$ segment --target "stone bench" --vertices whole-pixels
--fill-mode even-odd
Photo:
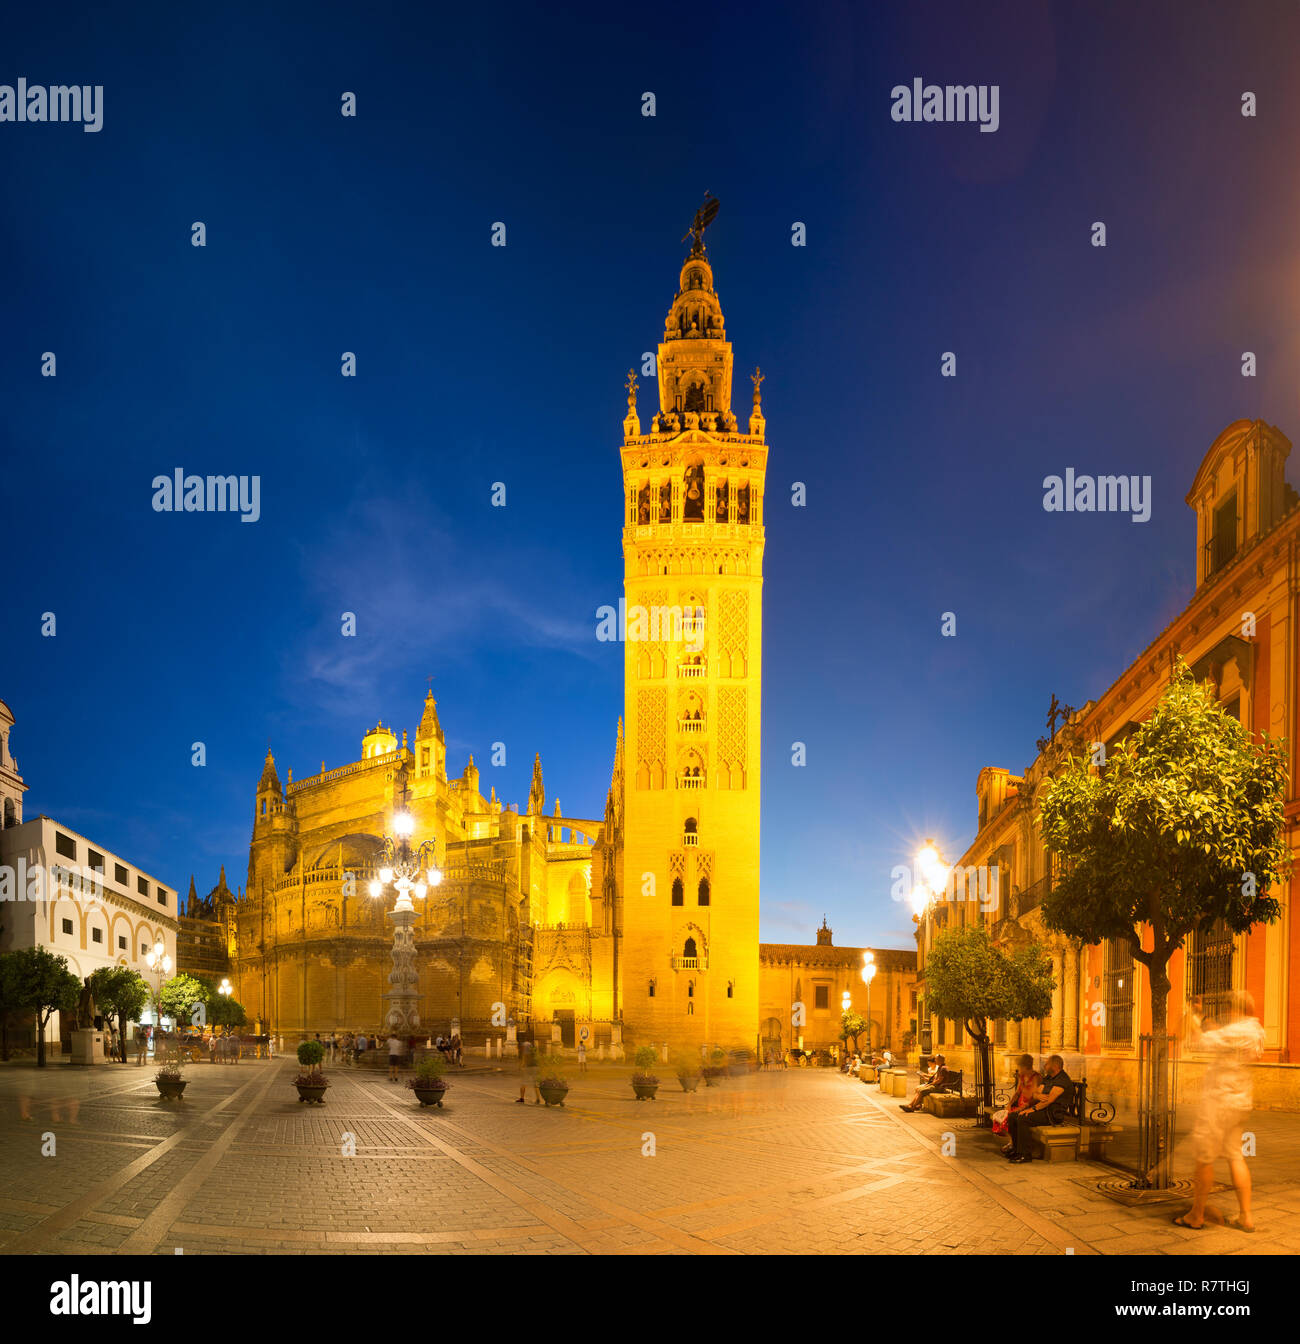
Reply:
[[[973,1096],[967,1097],[955,1092],[931,1093],[923,1099],[922,1108],[926,1113],[943,1118],[958,1117],[971,1117],[977,1113],[977,1099]]]
[[[906,1097],[907,1070],[899,1068],[881,1070],[881,1091],[888,1095],[899,1097]]]
[[[1050,1162],[1077,1161],[1080,1154],[1081,1140],[1087,1143],[1087,1157],[1091,1160],[1100,1160],[1104,1155],[1107,1147],[1123,1127],[1110,1124],[1101,1124],[1068,1122],[1060,1125],[1036,1126],[1030,1130],[1031,1142],[1040,1155]]]

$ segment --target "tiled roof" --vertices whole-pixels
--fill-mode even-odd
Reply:
[[[807,965],[840,966],[861,966],[863,951],[873,951],[877,967],[883,970],[903,971],[916,969],[916,953],[914,949],[873,949],[807,944],[774,944],[760,943],[760,961],[791,961]]]

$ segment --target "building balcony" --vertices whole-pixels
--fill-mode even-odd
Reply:
[[[698,833],[694,832],[686,832],[683,836],[683,847],[698,847]]]
[[[706,726],[706,720],[702,718],[696,719],[682,718],[678,720],[679,731],[685,733],[701,735],[705,732]]]
[[[670,957],[671,969],[676,970],[708,970],[708,957],[688,957],[675,955]]]
[[[1015,898],[1015,910],[1017,916],[1021,916],[1038,907],[1047,893],[1052,889],[1052,883],[1050,877],[1044,877],[1018,892]]]
[[[705,617],[697,615],[698,616],[683,616],[681,623],[681,631],[683,638],[692,639],[704,636],[705,630]]]
[[[705,677],[707,672],[706,665],[702,662],[697,663],[685,663],[678,666],[677,673],[679,677],[687,679],[697,679]]]
[[[677,781],[677,788],[695,790],[702,789],[706,783],[703,775],[687,775],[683,774],[678,776]]]

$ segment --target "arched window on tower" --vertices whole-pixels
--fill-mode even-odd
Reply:
[[[725,480],[716,485],[716,504],[715,517],[718,522],[729,522],[729,485]]]
[[[705,484],[703,464],[697,462],[688,466],[685,471],[683,497],[683,520],[704,520]]]
[[[683,953],[684,957],[690,959],[698,959],[698,949],[694,937],[687,937],[684,944]]]
[[[737,492],[736,519],[738,523],[744,524],[750,521],[750,486],[746,484],[739,488]]]
[[[671,522],[671,483],[663,482],[659,488],[659,500],[658,521],[662,523]]]
[[[700,879],[698,887],[698,906],[710,906],[711,889],[708,877]]]
[[[698,381],[693,381],[687,388],[684,400],[684,411],[689,412],[703,412],[706,408],[704,384]]]
[[[672,885],[671,896],[671,904],[674,906],[682,906],[684,903],[684,887],[681,878],[675,878]]]
[[[636,521],[640,524],[648,524],[652,522],[651,487],[648,481],[642,488],[637,496]]]

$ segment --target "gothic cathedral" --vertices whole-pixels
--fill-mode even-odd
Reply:
[[[482,795],[472,756],[459,777],[448,777],[444,734],[430,693],[412,744],[379,724],[363,737],[361,759],[282,785],[270,751],[257,790],[246,894],[222,905],[236,996],[253,1018],[283,1034],[383,1028],[392,936],[380,901],[367,894],[398,811],[412,814],[416,839],[433,838],[444,878],[422,901],[414,927],[420,1024],[431,1033],[459,1031],[471,1047],[516,1030],[569,1045],[582,1036],[593,1046],[647,1042],[753,1048],[759,1040],[760,761],[763,493],[767,452],[757,369],[747,433],[740,433],[732,407],[733,358],[698,216],[658,353],[659,407],[644,435],[636,409],[636,378],[630,375],[621,457],[624,486],[625,705],[603,819],[565,818],[557,801],[548,813],[539,760],[524,810]]]

